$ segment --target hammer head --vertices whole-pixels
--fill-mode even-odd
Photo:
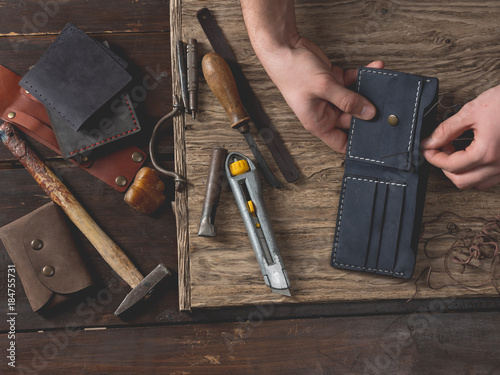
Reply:
[[[128,294],[114,313],[115,316],[118,316],[149,295],[155,286],[165,278],[171,275],[171,272],[161,263],[149,274],[135,287]]]

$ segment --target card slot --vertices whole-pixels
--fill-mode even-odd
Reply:
[[[376,183],[368,183],[362,178],[348,176],[344,179],[337,227],[336,242],[334,247],[333,262],[340,265],[358,265],[363,267],[365,263],[370,238],[369,235],[372,219],[373,205],[376,188]],[[335,249],[342,249],[342,251],[337,253]]]
[[[381,236],[383,229],[385,210],[388,188],[389,185],[384,183],[376,183],[377,188],[373,206],[373,211],[370,235],[370,239],[365,266],[372,269],[377,268],[380,246]]]
[[[405,190],[405,186],[389,185],[388,186],[387,198],[385,208],[385,215],[380,239],[379,256],[376,268],[394,271],[399,246],[400,230],[402,219],[402,213],[404,204]]]
[[[354,269],[403,277],[403,273],[393,271],[397,254],[402,208],[406,183],[391,181],[380,180],[371,177],[353,176],[347,175],[344,179],[339,206],[339,211],[332,256],[332,266],[349,269]]]

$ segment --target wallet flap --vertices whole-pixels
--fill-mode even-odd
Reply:
[[[92,150],[103,146],[139,132],[141,128],[130,99],[128,93],[124,92],[114,98],[107,104],[89,118],[80,129],[76,132],[66,126],[65,122],[57,116],[53,110],[47,109],[62,155],[67,159],[80,155],[84,155],[88,156]]]
[[[84,32],[69,23],[38,62],[21,80],[19,84],[48,108],[52,110],[74,130],[78,130],[87,119],[131,81],[131,77],[117,60],[104,49],[107,48],[94,40]]]
[[[431,83],[433,79],[404,73],[365,68],[360,68],[358,74],[357,91],[373,103],[377,109],[377,113],[374,119],[366,121],[355,118],[352,119],[347,152],[347,156],[351,159],[372,164],[395,168],[408,171],[411,167],[413,147],[415,143],[415,139],[422,128],[418,126],[421,107],[425,108],[432,100],[435,95],[428,96],[423,100],[425,85]]]
[[[25,293],[34,312],[39,310],[48,303],[54,293],[42,284],[39,280],[24,249],[22,238],[22,233],[24,230],[24,224],[28,219],[28,215],[0,228],[0,238],[10,257],[15,267],[22,284]]]
[[[92,281],[84,263],[77,249],[64,214],[61,209],[52,202],[35,211],[29,218],[23,228],[22,236],[25,251],[40,282],[49,289],[56,293],[69,294],[79,291],[91,285]]]

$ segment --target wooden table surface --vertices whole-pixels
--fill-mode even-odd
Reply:
[[[112,314],[130,289],[108,266],[82,235],[76,234],[80,251],[96,279],[96,284],[72,302],[49,314],[33,314],[21,285],[17,279],[15,339],[9,338],[10,325],[7,321],[7,266],[13,263],[2,245],[0,251],[0,373],[43,374],[243,374],[270,373],[301,374],[500,374],[499,345],[500,301],[499,297],[433,298],[413,300],[410,304],[401,299],[359,302],[277,304],[269,303],[242,307],[195,309],[191,312],[179,312],[176,223],[172,208],[167,204],[151,218],[138,214],[123,202],[123,195],[81,170],[66,163],[51,151],[30,139],[30,144],[64,182],[99,224],[123,249],[143,273],[149,273],[160,261],[174,271],[173,277],[145,303],[121,318]],[[153,0],[92,2],[77,0],[28,0],[21,2],[0,2],[0,63],[23,76],[37,61],[67,22],[72,22],[99,40],[107,40],[115,51],[128,59],[137,77],[156,77],[157,84],[138,99],[138,114],[144,129],[136,143],[145,150],[154,123],[172,108],[172,95],[170,2]],[[464,67],[457,79],[460,87],[472,87],[460,91],[459,100],[465,100],[485,85],[466,79],[479,70],[498,77],[498,60],[488,52],[498,47],[499,30],[480,23],[499,13],[498,2],[449,1],[449,22],[440,27],[432,22],[437,2],[426,2],[429,30],[424,33],[445,56],[463,55]],[[32,178],[2,145],[0,149],[0,226],[5,225],[43,205],[49,200]],[[406,13],[412,11],[413,1],[364,1],[379,24],[389,18],[395,5],[403,5]],[[159,148],[164,166],[174,168],[174,131],[164,129]],[[468,33],[486,46],[483,59],[463,47],[463,35]],[[358,63],[340,59],[342,51],[327,53],[348,67]],[[15,369],[8,365],[11,340],[15,349]],[[173,182],[166,180],[168,200],[174,200]],[[312,17],[321,13],[322,7],[313,1],[310,7]],[[307,12],[301,11],[305,31],[314,29],[314,22],[304,22]],[[482,26],[489,33],[476,36],[474,29]],[[406,70],[417,72],[420,65],[416,62]],[[410,32],[406,38],[413,43],[416,34]],[[198,1],[200,9],[208,2]],[[358,2],[348,1],[344,7]]]

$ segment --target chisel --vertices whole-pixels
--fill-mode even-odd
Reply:
[[[244,137],[250,149],[255,157],[259,168],[267,182],[272,186],[280,189],[282,185],[278,179],[274,176],[249,131],[250,129],[249,123],[250,119],[243,106],[237,90],[235,81],[230,69],[225,60],[220,56],[215,53],[209,53],[203,57],[202,64],[202,68],[204,76],[209,86],[219,101],[226,111],[230,119],[232,128],[236,128]]]

